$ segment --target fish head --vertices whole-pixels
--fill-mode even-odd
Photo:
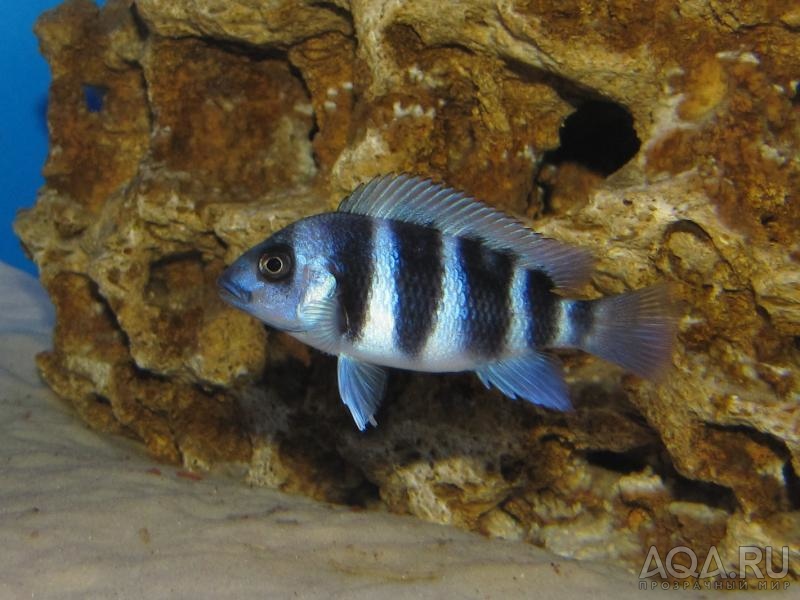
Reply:
[[[245,252],[221,274],[217,281],[220,295],[225,302],[248,313],[274,328],[291,332],[303,329],[298,315],[298,307],[305,293],[309,255],[307,246],[294,236],[294,226],[290,225]]]

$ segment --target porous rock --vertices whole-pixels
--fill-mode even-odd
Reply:
[[[800,62],[797,9],[792,1],[592,2],[577,0],[468,0],[447,11],[435,0],[242,1],[202,0],[110,0],[102,10],[89,0],[70,0],[40,18],[36,29],[53,74],[48,115],[51,144],[43,187],[34,207],[19,214],[15,227],[55,304],[58,317],[53,349],[37,359],[44,379],[93,427],[140,439],[155,457],[201,469],[233,463],[245,468],[248,480],[332,501],[387,508],[547,547],[565,556],[604,558],[639,567],[649,547],[691,546],[702,557],[713,546],[733,561],[740,544],[800,546],[800,198],[800,120],[798,113]],[[544,234],[593,250],[598,268],[585,297],[635,289],[661,279],[671,282],[681,318],[672,369],[661,382],[645,382],[587,356],[564,355],[575,411],[559,415],[485,391],[473,377],[394,373],[377,429],[357,433],[336,394],[333,362],[220,302],[214,279],[241,251],[299,217],[329,209],[360,182],[389,171],[410,171],[445,181],[516,215]]]

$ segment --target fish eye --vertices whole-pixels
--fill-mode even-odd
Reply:
[[[259,257],[258,267],[261,274],[266,278],[273,281],[282,279],[288,275],[292,269],[292,258],[288,252],[281,250],[275,250],[266,252]]]

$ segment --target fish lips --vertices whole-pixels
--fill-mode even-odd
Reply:
[[[238,308],[245,308],[252,302],[252,293],[244,289],[231,278],[229,272],[224,272],[217,280],[218,290],[221,298],[226,302]]]

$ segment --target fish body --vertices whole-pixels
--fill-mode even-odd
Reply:
[[[380,177],[356,189],[335,212],[312,216],[293,223],[243,254],[218,279],[222,297],[234,306],[320,350],[338,356],[339,390],[360,430],[372,423],[385,390],[386,367],[431,372],[475,371],[486,387],[495,387],[511,398],[519,397],[556,410],[568,410],[570,402],[557,360],[546,351],[555,348],[580,348],[607,359],[643,376],[653,376],[669,361],[673,327],[663,285],[594,301],[569,299],[556,292],[577,287],[590,278],[592,258],[587,252],[540,236],[504,214],[457,191],[414,176],[395,175]]]

